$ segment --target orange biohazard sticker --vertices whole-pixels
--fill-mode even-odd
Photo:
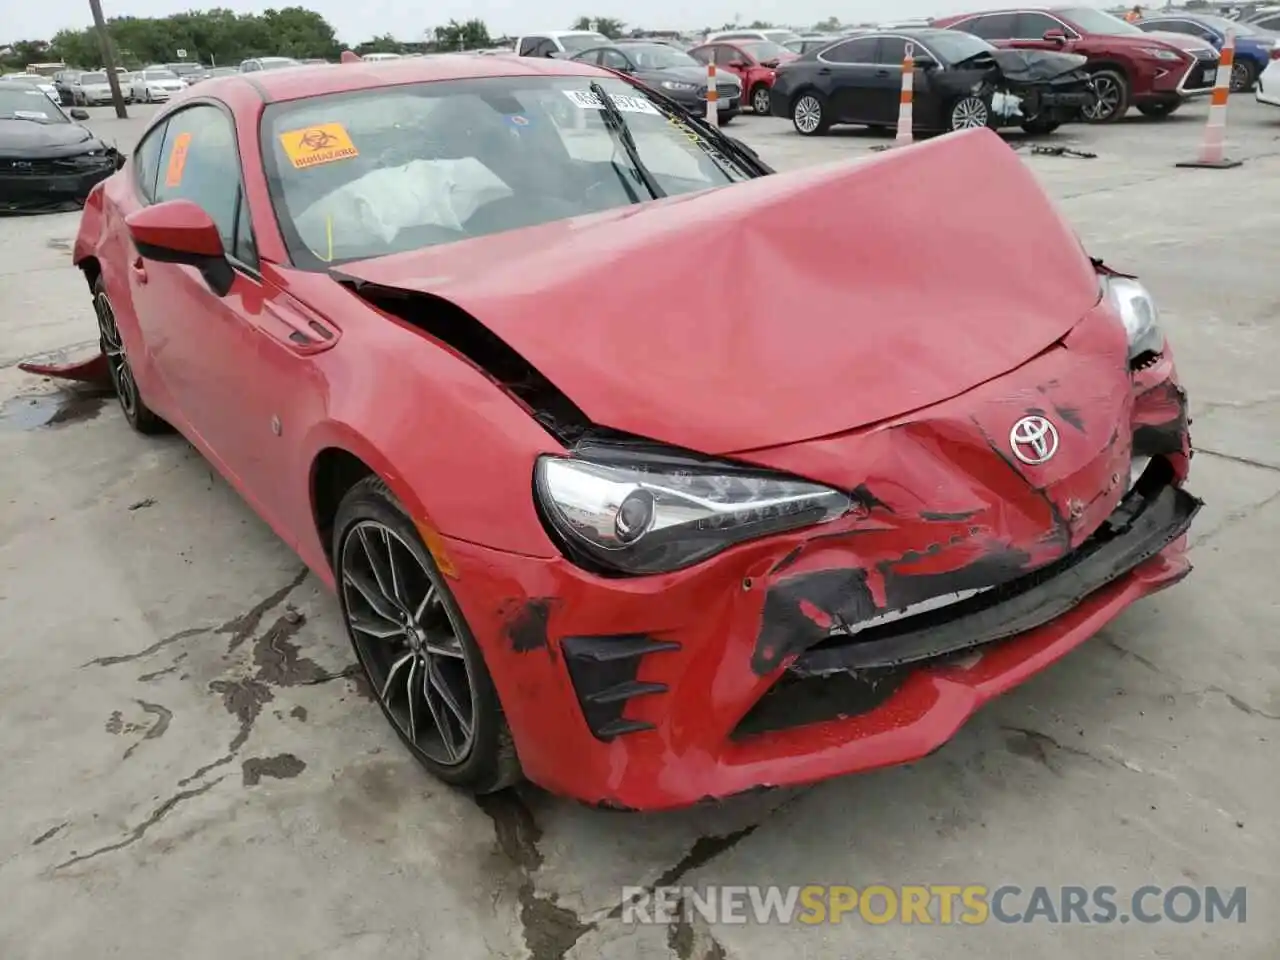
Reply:
[[[192,138],[192,134],[188,132],[182,132],[175,139],[173,148],[167,168],[165,183],[167,187],[177,187],[181,185],[190,142]]]
[[[284,152],[294,167],[300,169],[358,156],[358,151],[343,125],[339,123],[328,123],[281,133],[279,139]]]

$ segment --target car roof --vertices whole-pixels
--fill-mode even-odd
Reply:
[[[213,78],[198,85],[203,94],[216,95],[218,91],[237,86],[252,86],[265,102],[278,102],[413,83],[500,77],[561,76],[600,77],[604,72],[600,68],[576,61],[550,58],[505,57],[460,53],[435,55],[429,57],[319,65],[305,65],[273,71]]]

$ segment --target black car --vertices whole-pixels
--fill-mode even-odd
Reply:
[[[1031,133],[1049,133],[1093,103],[1094,95],[1084,56],[1050,51],[999,49],[976,37],[957,31],[934,29],[866,32],[779,66],[770,99],[771,114],[790,118],[800,134],[823,135],[833,124],[847,123],[887,128],[896,126],[901,99],[903,62],[908,43],[914,50],[913,119],[917,131],[947,131],[975,127],[1020,125]]]
[[[708,81],[707,67],[684,52],[660,42],[620,42],[604,46],[596,46],[574,55],[572,59],[602,66],[634,77],[641,83],[658,91],[692,112],[702,115],[706,108]],[[741,109],[742,84],[736,77],[726,72],[717,78],[718,123],[724,124],[736,117]]]
[[[68,114],[37,88],[14,83],[0,85],[0,213],[27,212],[47,212],[80,208],[94,185],[109,176],[124,163],[124,157],[112,146],[106,145],[74,120],[88,119],[87,111],[74,109]]]

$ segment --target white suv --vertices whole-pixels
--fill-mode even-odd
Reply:
[[[568,58],[589,49],[599,46],[609,45],[613,42],[600,33],[591,31],[545,31],[520,37],[514,47],[518,56],[548,57],[563,56]]]

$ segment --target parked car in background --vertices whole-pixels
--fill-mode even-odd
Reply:
[[[1280,33],[1280,10],[1274,8],[1267,11],[1256,14],[1247,21],[1248,25],[1275,32]]]
[[[0,83],[0,212],[43,212],[79,208],[95,185],[113,173],[124,161],[114,148],[105,144],[77,121],[88,119],[88,112],[78,107],[66,111],[52,98],[32,84]]]
[[[704,114],[708,97],[707,67],[688,54],[661,43],[643,41],[633,42],[619,41],[610,45],[591,48],[575,55],[572,59],[605,67],[628,75],[659,92],[700,116]],[[741,112],[742,84],[733,74],[727,73],[716,83],[718,120],[722,125],[729,122]]]
[[[13,73],[0,77],[0,83],[5,83],[17,85],[30,89],[36,90],[56,104],[61,105],[60,96],[55,86],[49,78],[33,73]]]
[[[208,71],[207,79],[212,79],[236,74],[240,72],[239,67],[231,67],[223,66],[221,67],[211,67]]]
[[[773,115],[789,117],[798,133],[810,136],[824,134],[834,124],[857,124],[886,129],[897,124],[906,46],[911,43],[915,55],[913,126],[920,131],[951,131],[979,127],[1021,126],[1030,133],[1047,134],[1094,102],[1085,57],[1051,51],[1000,49],[983,40],[959,31],[925,29],[866,33],[851,37],[778,67],[770,98]]]
[[[1259,103],[1280,107],[1280,60],[1272,59],[1257,81],[1255,91],[1256,98]]]
[[[373,62],[402,59],[403,55],[398,53],[390,52],[373,52],[362,55],[362,59],[368,62]]]
[[[724,41],[748,41],[753,40],[768,41],[782,46],[788,41],[796,39],[800,36],[793,30],[786,28],[768,28],[757,30],[748,29],[713,32],[704,39],[703,44]]]
[[[60,105],[65,106],[73,105],[71,86],[73,81],[82,71],[71,69],[59,71],[51,78],[57,91]]]
[[[1280,36],[1263,28],[1217,16],[1178,12],[1153,15],[1138,22],[1137,26],[1145,32],[1178,33],[1197,38],[1222,51],[1228,30],[1235,34],[1235,51],[1231,82],[1232,92],[1243,92],[1252,90],[1256,81],[1273,59],[1280,59]]]
[[[1093,7],[1054,7],[972,13],[937,19],[936,26],[968,32],[1001,47],[1050,50],[1086,55],[1097,93],[1097,102],[1083,114],[1090,123],[1118,122],[1133,105],[1146,116],[1165,117],[1177,110],[1188,98],[1209,95],[1215,82],[1219,54],[1204,41],[1178,34],[1147,34],[1134,25]]]
[[[135,102],[150,103],[167,101],[175,94],[187,89],[187,84],[172,71],[166,68],[149,67],[134,73],[130,87],[130,98]]]
[[[737,77],[741,85],[745,102],[757,114],[766,115],[770,113],[769,91],[773,84],[776,68],[781,64],[795,59],[796,55],[779,44],[769,40],[745,40],[722,41],[701,45],[690,50],[689,55],[703,64],[715,62],[718,72],[722,70]]]
[[[594,31],[577,31],[551,30],[523,36],[517,39],[514,49],[519,56],[545,57],[564,57],[569,58],[586,49],[609,44],[610,40],[602,34]]]
[[[189,86],[208,78],[208,69],[201,63],[184,61],[165,64],[165,67],[173,72]]]
[[[86,72],[78,75],[71,84],[72,99],[74,105],[89,106],[111,103],[113,98],[107,72]]]
[[[254,72],[292,67],[301,65],[301,61],[288,57],[276,57],[262,57],[246,59],[240,64],[239,72]]]
[[[802,56],[811,52],[821,49],[842,38],[845,34],[806,34],[794,39],[788,40],[781,44],[785,48],[798,56]]]

